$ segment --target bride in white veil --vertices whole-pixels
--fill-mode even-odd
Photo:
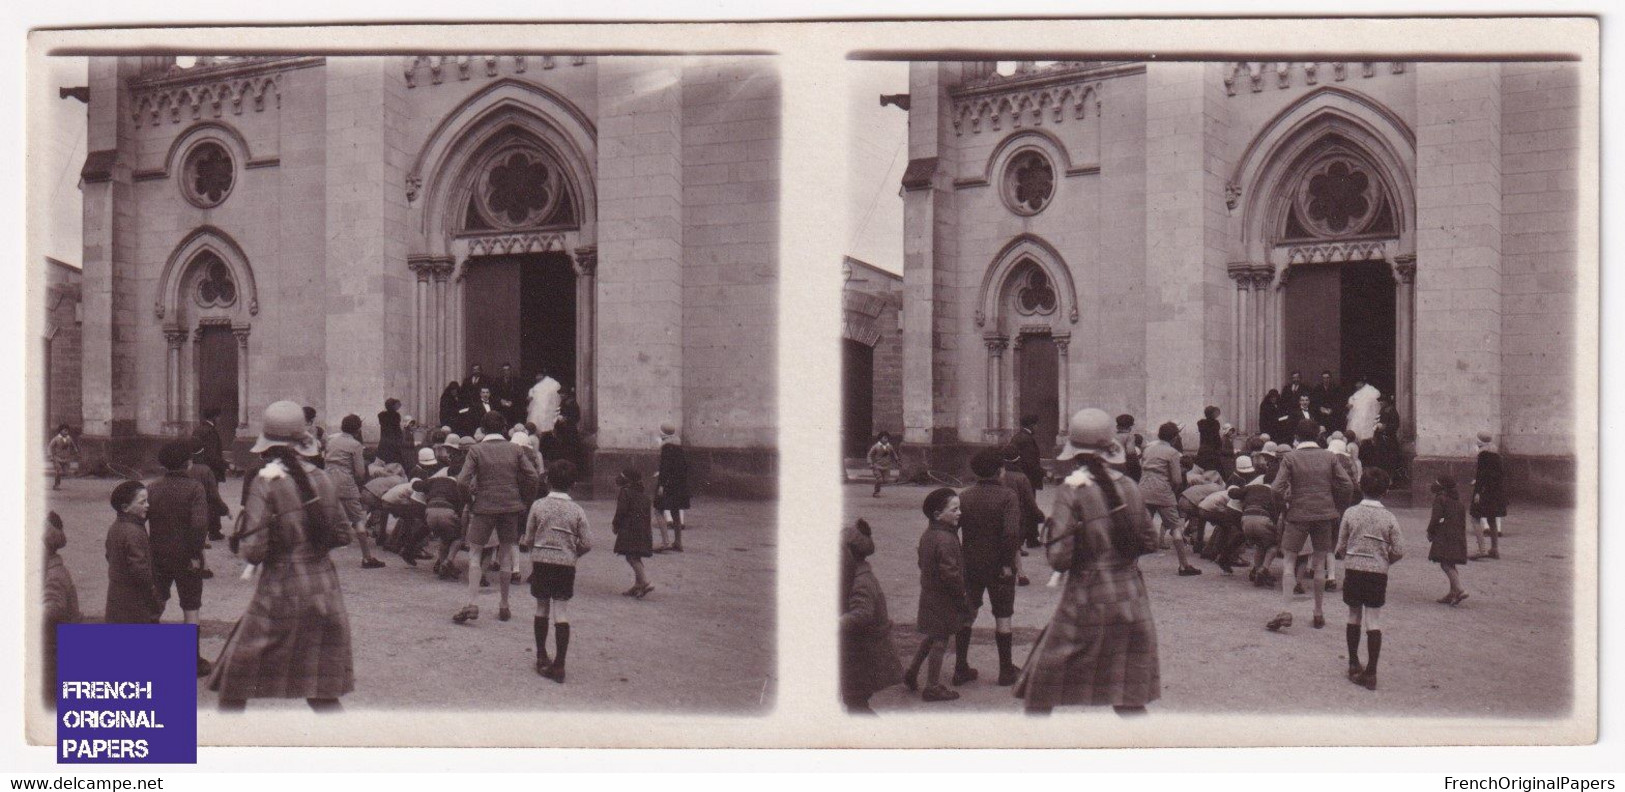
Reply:
[[[538,433],[547,433],[552,431],[558,418],[561,401],[559,382],[544,372],[539,372],[534,386],[530,389],[527,413],[527,419],[535,426]]]

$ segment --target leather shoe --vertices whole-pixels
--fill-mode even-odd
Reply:
[[[974,668],[967,666],[959,666],[955,668],[951,681],[954,686],[959,686],[969,682],[974,681],[979,677],[979,672]]]

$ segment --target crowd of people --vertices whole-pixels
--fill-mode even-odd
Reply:
[[[526,581],[519,567],[528,561],[538,675],[563,684],[571,633],[568,605],[573,596],[577,560],[594,548],[587,514],[568,494],[581,477],[578,410],[552,379],[541,376],[528,394],[505,388],[506,376],[486,384],[477,366],[454,400],[442,400],[444,426],[423,432],[392,397],[379,415],[380,436],[373,453],[363,443],[361,417],[347,414],[333,433],[316,424],[316,410],[283,400],[268,406],[244,476],[240,508],[229,536],[222,528],[232,513],[219,494],[228,470],[214,409],[205,410],[192,437],[166,442],[157,455],[165,474],[153,481],[121,480],[108,495],[115,517],[107,535],[107,623],[152,623],[161,620],[173,590],[184,622],[197,624],[208,571],[204,550],[223,540],[257,578],[253,598],[214,662],[198,651],[197,672],[218,693],[221,710],[241,710],[251,698],[305,698],[314,711],[332,711],[354,686],[350,626],[332,550],[356,543],[364,570],[384,567],[379,550],[392,551],[409,567],[433,558],[432,574],[442,580],[466,579],[467,603],[451,617],[459,625],[479,619],[476,596],[494,581],[499,593],[498,621],[511,621],[510,587]],[[633,577],[627,596],[642,600],[655,590],[643,562],[656,553],[683,552],[684,513],[691,505],[688,466],[676,425],[661,425],[659,467],[648,490],[641,471],[628,467],[618,475],[613,552],[625,558]],[[71,577],[57,552],[67,541],[54,511],[46,532],[46,661],[54,665],[55,624],[82,620]],[[657,520],[662,543],[653,542]]]
[[[1260,432],[1242,441],[1212,406],[1197,423],[1198,449],[1189,455],[1183,448],[1184,426],[1165,421],[1148,442],[1135,430],[1133,417],[1088,409],[1073,414],[1054,476],[1046,476],[1030,437],[1036,418],[1029,416],[1007,446],[978,450],[969,463],[977,482],[966,488],[932,490],[921,505],[928,524],[918,544],[920,644],[906,668],[897,658],[884,596],[867,560],[877,551],[867,521],[843,531],[842,694],[848,711],[868,714],[872,694],[900,682],[929,702],[950,701],[980,676],[970,659],[972,631],[985,595],[993,614],[999,685],[1012,686],[1031,714],[1043,714],[1060,705],[1110,705],[1125,713],[1139,712],[1161,695],[1156,630],[1139,558],[1160,550],[1175,549],[1177,576],[1199,576],[1198,558],[1213,563],[1226,578],[1244,567],[1253,586],[1278,592],[1280,606],[1263,626],[1279,634],[1293,627],[1295,597],[1312,595],[1311,627],[1325,627],[1324,593],[1341,591],[1345,606],[1350,682],[1376,690],[1389,569],[1404,556],[1399,522],[1381,500],[1404,476],[1402,454],[1369,450],[1385,441],[1397,445],[1399,420],[1393,404],[1363,380],[1333,408],[1329,375],[1319,398],[1302,392],[1296,374],[1288,385],[1301,409],[1268,422],[1261,408]],[[1468,599],[1460,568],[1470,560],[1500,559],[1499,539],[1507,501],[1502,463],[1492,435],[1477,435],[1476,475],[1464,493],[1450,474],[1430,483],[1429,561],[1439,564],[1449,588],[1437,602],[1454,607]],[[1029,583],[1021,568],[1028,553],[1041,552],[1053,570],[1050,586],[1064,586],[1059,606],[1022,667],[1014,664],[1010,648],[1016,591]],[[1033,494],[1056,483],[1047,517]],[[887,440],[877,444],[871,463],[897,453]],[[950,643],[956,658],[945,681],[943,665]],[[1477,552],[1469,555],[1468,534],[1477,539]]]

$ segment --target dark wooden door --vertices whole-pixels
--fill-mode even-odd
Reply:
[[[518,257],[484,257],[470,262],[465,276],[464,291],[464,319],[465,365],[470,368],[476,364],[481,365],[487,379],[494,377],[504,362],[516,367],[520,364],[521,342],[520,289],[521,281],[520,261]]]
[[[1318,266],[1297,265],[1293,267],[1285,294],[1284,341],[1283,345],[1285,372],[1299,371],[1306,390],[1318,383],[1320,372],[1329,370],[1338,379],[1341,365],[1341,321],[1342,285],[1340,268],[1336,265]]]
[[[1019,407],[1017,419],[1030,415],[1036,416],[1038,420],[1034,430],[1041,451],[1046,457],[1054,455],[1053,442],[1057,436],[1059,423],[1058,366],[1058,349],[1052,337],[1047,335],[1028,335],[1022,337],[1018,358],[1019,364],[1018,379]]]
[[[843,389],[845,452],[847,456],[863,456],[872,442],[874,433],[873,420],[873,348],[852,339],[843,339],[843,366],[844,370]]]
[[[196,353],[199,410],[206,410],[213,407],[219,408],[221,413],[216,425],[221,435],[223,447],[229,449],[234,438],[239,414],[238,369],[237,342],[230,328],[223,326],[204,326],[198,338]]]
[[[1357,377],[1367,377],[1373,386],[1383,393],[1394,393],[1396,362],[1396,323],[1395,282],[1389,263],[1381,261],[1347,263],[1341,269],[1341,368],[1339,381],[1346,390],[1352,389]]]

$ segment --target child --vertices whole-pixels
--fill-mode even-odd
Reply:
[[[683,552],[682,535],[684,527],[683,512],[690,508],[691,502],[686,458],[675,424],[667,423],[661,425],[660,434],[659,469],[654,499],[654,507],[670,516],[661,528],[662,549],[674,552]],[[667,526],[672,530],[675,538],[670,544],[665,541]]]
[[[855,525],[842,531],[840,645],[840,675],[842,700],[848,714],[874,715],[868,701],[874,693],[902,680],[902,672],[891,637],[891,623],[884,593],[867,560],[875,551],[870,525],[860,518]]]
[[[951,488],[939,488],[928,494],[921,508],[930,523],[917,545],[921,587],[916,630],[925,636],[904,676],[904,683],[911,690],[918,690],[918,676],[922,663],[927,667],[927,685],[920,694],[926,702],[949,701],[960,698],[957,692],[942,685],[940,680],[944,654],[949,640],[965,623],[968,609],[965,593],[963,553],[956,533],[960,515],[960,500]]]
[[[73,438],[68,424],[64,423],[60,425],[57,432],[52,438],[49,444],[49,453],[54,466],[55,478],[53,490],[59,489],[62,478],[70,469],[79,452],[76,442]]]
[[[567,605],[573,594],[577,559],[591,550],[588,521],[584,510],[569,497],[568,490],[576,480],[577,472],[573,463],[560,459],[549,468],[547,475],[551,491],[531,506],[524,534],[519,544],[521,551],[529,553],[533,564],[530,582],[537,609],[533,622],[537,658],[536,673],[561,684],[565,681],[565,663],[571,636]],[[557,660],[550,660],[545,647],[550,617],[556,627]]]
[[[1346,629],[1349,680],[1370,690],[1376,690],[1376,677],[1383,636],[1379,619],[1385,599],[1389,567],[1403,558],[1401,534],[1397,519],[1379,501],[1390,485],[1389,475],[1381,469],[1371,469],[1362,475],[1360,486],[1364,499],[1347,510],[1342,517],[1335,556],[1345,559],[1344,603],[1350,608]],[[1357,656],[1362,625],[1368,638],[1369,663],[1362,667]]]
[[[1431,486],[1434,498],[1427,534],[1430,543],[1429,560],[1440,564],[1449,582],[1449,592],[1436,602],[1455,606],[1469,596],[1461,589],[1457,567],[1467,562],[1466,516],[1458,495],[1454,478],[1448,475],[1440,475]]]
[[[613,552],[624,557],[634,573],[634,585],[622,595],[641,599],[655,588],[648,582],[642,559],[650,557],[653,549],[650,500],[645,492],[640,473],[636,469],[626,468],[617,478],[616,482],[619,487],[618,501],[612,524],[616,539]]]
[[[891,436],[886,432],[881,432],[878,437],[867,453],[867,461],[871,468],[875,480],[873,497],[880,497],[882,487],[886,482],[888,474],[899,467],[898,454],[891,441]]]
[[[58,514],[53,511],[48,513],[45,537],[43,630],[43,677],[46,706],[53,708],[56,700],[57,666],[57,624],[77,623],[83,620],[76,588],[66,564],[57,552],[68,543],[62,521]]]

